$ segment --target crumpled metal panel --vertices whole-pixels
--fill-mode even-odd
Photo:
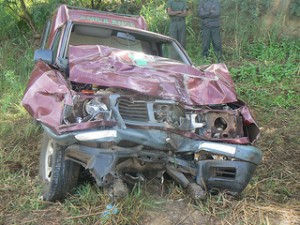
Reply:
[[[192,66],[175,61],[167,60],[163,58],[132,51],[121,50],[99,45],[84,45],[82,46],[70,46],[69,51],[69,58],[70,80],[74,82],[86,83],[103,86],[129,89],[145,95],[166,99],[178,101],[190,105],[205,105],[229,103],[237,101],[237,98],[233,82],[225,65],[226,64],[214,64],[208,67],[203,71],[199,70]]]
[[[33,70],[24,95],[22,102],[23,105],[32,117],[42,122],[46,125],[52,128],[55,128],[60,126],[61,117],[64,104],[69,105],[73,105],[72,96],[67,84],[64,78],[60,73],[56,71],[51,69],[48,65],[40,61],[36,63],[36,64]]]
[[[62,125],[62,116],[63,110],[65,105],[73,106],[72,94],[66,81],[62,74],[55,70],[51,69],[48,65],[41,61],[38,61],[34,68],[23,97],[22,104],[33,118],[42,123],[53,130],[59,134],[63,132],[81,130],[94,127],[100,126],[102,125],[113,126],[116,124],[112,122],[96,121],[91,121],[84,123],[77,123],[69,125]]]

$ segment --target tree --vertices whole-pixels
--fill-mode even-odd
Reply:
[[[38,35],[38,31],[36,26],[32,18],[32,16],[29,12],[25,2],[24,0],[4,0],[1,5],[6,8],[9,9],[12,14],[18,17],[19,17],[20,20],[25,22],[27,25],[33,32],[35,36]]]

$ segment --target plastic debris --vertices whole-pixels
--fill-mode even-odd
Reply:
[[[116,206],[111,203],[109,203],[106,207],[106,208],[102,214],[101,213],[101,218],[103,223],[106,223],[107,221],[111,216],[112,215],[116,215],[119,211]]]

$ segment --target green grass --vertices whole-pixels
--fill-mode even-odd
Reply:
[[[18,114],[20,110],[19,104],[20,100],[23,95],[24,90],[28,81],[29,76],[32,69],[33,50],[29,47],[33,44],[25,37],[21,36],[12,40],[5,40],[1,43],[0,54],[0,68],[1,66],[0,75],[0,112],[5,113],[10,112],[14,114]]]
[[[236,85],[240,98],[248,103],[262,131],[258,146],[264,153],[263,163],[258,168],[250,183],[242,194],[241,198],[232,198],[222,194],[214,196],[209,196],[207,200],[196,205],[191,205],[189,199],[184,190],[172,183],[167,183],[167,190],[161,195],[149,193],[143,185],[136,186],[128,196],[114,203],[119,212],[108,217],[106,224],[141,224],[160,218],[172,217],[168,212],[172,211],[181,212],[175,210],[182,202],[188,211],[177,223],[196,215],[208,218],[211,223],[246,224],[297,224],[299,220],[299,202],[300,198],[299,173],[299,130],[296,126],[300,124],[299,47],[299,42],[286,42],[279,43],[256,43],[245,47],[241,60],[227,59],[226,63]],[[34,124],[20,103],[32,66],[32,60],[33,50],[28,46],[32,45],[25,37],[7,41],[0,48],[1,77],[0,120],[0,162],[1,166],[0,173],[0,223],[7,224],[99,224],[103,223],[102,213],[111,200],[103,189],[89,183],[82,184],[63,203],[52,203],[40,201],[41,186],[37,178],[38,171],[39,143],[41,136],[41,128]],[[195,62],[201,63],[197,51],[191,51],[190,54]],[[15,45],[14,51],[9,50]]]
[[[287,42],[265,45],[261,43],[250,45],[246,50],[245,57],[248,57],[241,62],[243,63],[229,62],[228,65],[229,69],[233,78],[236,82],[238,94],[246,99],[250,105],[257,106],[271,107],[276,106],[284,108],[294,107],[295,106],[300,105],[300,88],[298,84],[300,77],[300,42]]]

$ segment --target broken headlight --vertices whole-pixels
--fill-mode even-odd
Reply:
[[[63,115],[63,123],[68,125],[71,124],[75,123],[79,123],[96,120],[109,120],[111,117],[111,111],[110,111],[105,103],[103,103],[101,97],[90,98],[86,99],[82,99],[81,100],[79,96],[74,96],[73,101],[75,106],[71,106],[65,105]]]
[[[87,100],[84,105],[84,109],[87,115],[86,114],[85,121],[88,117],[88,120],[101,119],[105,120],[109,119],[111,115],[111,111],[108,108],[106,104],[101,101],[101,97],[96,97],[91,100]]]
[[[178,127],[180,124],[180,117],[184,117],[185,115],[184,110],[180,107],[176,105],[172,104],[154,104],[153,107],[154,117],[157,122],[161,123],[165,122],[173,126]]]

